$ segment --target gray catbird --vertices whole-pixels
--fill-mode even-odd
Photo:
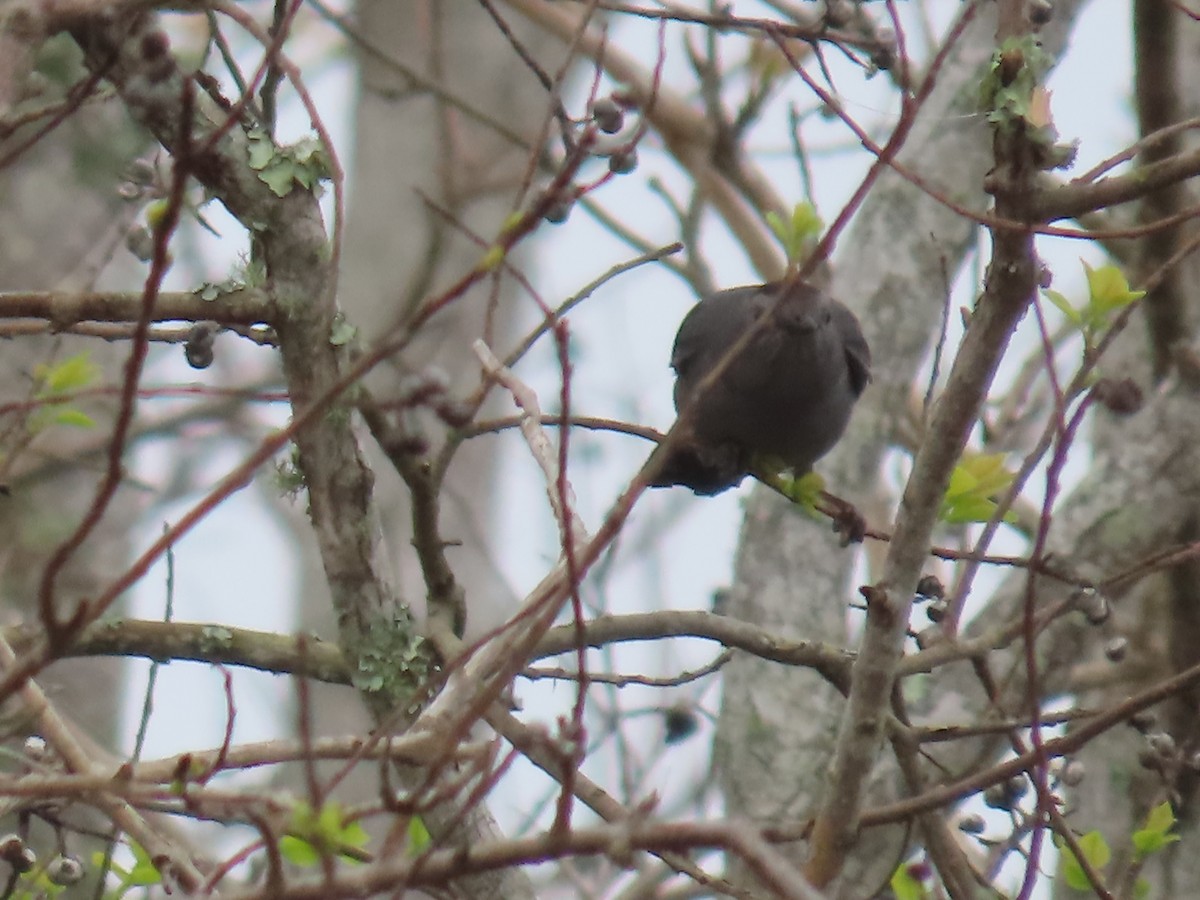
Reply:
[[[775,459],[801,475],[834,446],[844,431],[853,406],[869,379],[870,351],[856,318],[847,308],[817,288],[803,282],[789,281],[726,289],[702,300],[685,317],[676,336],[670,363],[677,376],[674,392],[675,409],[680,413],[694,401],[680,442],[651,476],[650,486],[683,485],[702,495],[714,495],[738,484],[758,459]],[[764,315],[771,316],[705,392],[697,393],[698,386],[749,328]]]

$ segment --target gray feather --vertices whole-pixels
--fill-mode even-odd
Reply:
[[[773,283],[729,289],[705,298],[686,315],[676,336],[670,362],[677,375],[674,396],[677,412],[690,408],[688,434],[652,477],[652,486],[685,485],[702,494],[716,494],[740,482],[756,457],[776,457],[800,475],[832,448],[845,430],[853,405],[870,379],[870,351],[856,318],[846,307],[806,283]],[[706,390],[701,390],[706,379],[748,330],[765,315],[770,318]]]

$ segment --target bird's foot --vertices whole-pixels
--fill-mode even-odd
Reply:
[[[821,495],[823,502],[822,512],[830,516],[834,532],[839,535],[841,546],[845,547],[853,543],[862,543],[867,533],[867,522],[854,505],[843,499],[822,490]]]

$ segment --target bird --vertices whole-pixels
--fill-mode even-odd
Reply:
[[[683,432],[649,476],[649,487],[685,486],[702,496],[716,495],[739,484],[753,467],[767,463],[789,467],[797,477],[804,474],[837,443],[847,426],[853,406],[870,380],[870,350],[855,314],[821,289],[798,278],[726,289],[705,297],[686,314],[676,335],[669,363],[675,372],[674,406],[683,419]],[[707,377],[748,331],[765,316],[767,320],[727,364],[711,385],[704,386]]]

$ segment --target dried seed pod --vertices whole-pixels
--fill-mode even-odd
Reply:
[[[918,647],[923,650],[948,639],[944,630],[936,625],[931,625],[918,632],[915,639]]]
[[[897,44],[895,32],[889,26],[880,26],[876,31],[877,46],[872,50],[870,58],[872,63],[877,70],[884,71],[890,70],[895,64]]]
[[[1091,390],[1093,397],[1111,412],[1118,415],[1130,415],[1139,411],[1143,407],[1144,398],[1142,390],[1132,378],[1115,379],[1111,378],[1101,378],[1093,386]]]
[[[561,198],[556,198],[547,208],[542,218],[547,222],[553,224],[560,224],[566,221],[570,214],[573,203]]]
[[[156,182],[158,172],[155,164],[150,160],[138,158],[132,161],[125,171],[125,176],[129,182],[139,185],[147,186]]]
[[[148,228],[140,224],[135,224],[127,232],[125,242],[127,248],[132,255],[140,261],[147,262],[153,257],[154,249],[154,240]]]
[[[1054,13],[1054,8],[1052,0],[1029,0],[1026,7],[1027,13],[1030,23],[1036,26],[1043,26],[1049,23],[1053,19]]]
[[[1164,731],[1157,731],[1146,735],[1147,744],[1162,760],[1174,760],[1178,752],[1176,742],[1170,734]]]
[[[991,808],[1008,811],[1012,809],[1012,803],[1006,791],[1003,783],[988,786],[983,793],[984,804]]]
[[[985,804],[992,808],[1008,811],[1013,810],[1020,798],[1028,791],[1028,781],[1023,775],[1016,775],[1003,782],[989,786],[984,792],[983,797]]]
[[[679,704],[664,711],[664,722],[665,728],[664,743],[669,746],[680,743],[698,731],[699,723],[695,712],[689,705]]]
[[[52,860],[47,866],[46,875],[51,882],[57,885],[68,886],[76,884],[81,881],[84,875],[84,866],[77,857],[61,855]]]
[[[29,871],[37,865],[37,857],[33,850],[29,848],[21,837],[13,832],[0,838],[0,859],[9,864],[15,872],[22,874]]]
[[[592,107],[592,117],[599,129],[607,134],[614,134],[620,131],[624,123],[624,112],[620,104],[611,96],[597,98]]]
[[[1105,643],[1104,649],[1104,653],[1107,658],[1114,663],[1120,662],[1126,657],[1128,648],[1128,639],[1123,636],[1115,636]]]
[[[1107,598],[1093,587],[1083,587],[1076,590],[1072,599],[1076,608],[1084,614],[1090,624],[1099,625],[1107,621],[1110,615],[1111,611]]]
[[[853,9],[850,3],[845,0],[826,0],[825,6],[824,19],[826,25],[833,28],[841,28],[846,26],[850,21],[853,15]]]
[[[23,746],[23,750],[26,756],[32,760],[38,762],[43,762],[52,758],[52,754],[45,739],[39,735],[29,735],[25,740]]]
[[[16,859],[11,861],[14,870],[20,873],[25,873],[34,869],[37,865],[38,860],[36,854],[33,849],[26,846]]]
[[[608,159],[608,168],[614,174],[621,175],[630,173],[636,169],[638,161],[636,147],[631,146],[614,152]]]
[[[1137,758],[1140,765],[1144,768],[1151,771],[1159,771],[1162,767],[1162,759],[1150,746],[1143,746],[1138,751]]]
[[[1081,761],[1077,759],[1071,759],[1066,761],[1062,768],[1060,775],[1060,779],[1063,784],[1069,787],[1074,787],[1079,785],[1083,780],[1086,773],[1085,764]]]
[[[916,590],[917,595],[925,598],[938,599],[944,598],[945,594],[945,590],[944,586],[938,577],[930,574],[922,576],[918,583]]]
[[[986,827],[986,823],[982,815],[978,813],[972,813],[962,817],[959,821],[957,826],[963,833],[976,835],[983,833]]]
[[[166,32],[158,29],[153,29],[142,34],[139,47],[145,65],[143,69],[146,76],[152,84],[160,84],[168,80],[175,73],[175,64],[170,52],[171,47],[170,40]]]
[[[918,860],[909,863],[904,867],[909,877],[916,881],[921,882],[929,880],[934,874],[931,864],[925,860]]]
[[[1130,726],[1141,733],[1146,734],[1153,728],[1156,722],[1156,717],[1153,711],[1145,709],[1133,714],[1129,719]]]
[[[196,369],[204,369],[210,366],[214,360],[214,350],[215,338],[219,331],[220,327],[217,322],[206,321],[195,323],[190,331],[184,347],[185,357],[189,365]]]

